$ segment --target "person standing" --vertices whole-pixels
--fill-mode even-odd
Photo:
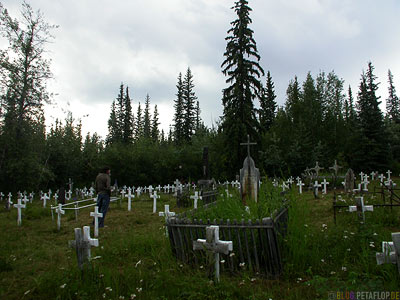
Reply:
[[[97,201],[98,211],[104,215],[99,219],[99,227],[104,227],[104,221],[109,205],[110,201],[111,191],[110,183],[111,181],[110,176],[110,172],[111,172],[109,167],[104,167],[97,176],[96,179],[95,184],[97,196]]]

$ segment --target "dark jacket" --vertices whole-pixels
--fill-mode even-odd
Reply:
[[[109,196],[111,195],[111,191],[110,184],[111,180],[109,175],[105,173],[99,173],[96,178],[95,185],[97,194],[108,194]]]

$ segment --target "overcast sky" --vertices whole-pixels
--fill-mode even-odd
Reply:
[[[152,108],[157,103],[163,128],[166,132],[172,122],[178,72],[184,73],[189,66],[194,76],[195,91],[202,111],[202,120],[209,126],[222,115],[221,90],[227,86],[220,67],[225,49],[227,32],[236,16],[232,8],[234,0],[32,0],[28,1],[35,10],[40,9],[49,23],[59,25],[58,29],[54,30],[55,40],[49,47],[55,79],[48,84],[51,91],[57,93],[54,99],[55,105],[46,108],[47,123],[51,125],[55,117],[64,119],[66,110],[72,111],[74,118],[82,118],[84,135],[87,131],[106,136],[111,103],[116,98],[121,82],[129,86],[135,114],[138,102],[144,103],[146,94],[150,95]],[[400,0],[279,0],[250,0],[249,5],[253,10],[250,15],[253,21],[251,25],[261,59],[260,63],[265,71],[270,70],[275,85],[278,105],[284,105],[287,84],[296,75],[303,81],[308,71],[315,77],[321,70],[328,72],[334,70],[337,75],[345,80],[346,90],[350,83],[354,96],[357,92],[361,73],[367,66],[368,61],[372,61],[380,83],[379,93],[384,101],[387,96],[387,70],[391,69],[396,87],[400,92],[400,28],[399,24]],[[17,16],[22,2],[14,0],[0,0],[13,16]]]

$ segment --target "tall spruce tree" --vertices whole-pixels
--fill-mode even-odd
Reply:
[[[174,116],[174,126],[173,124],[174,130],[174,139],[176,144],[180,144],[183,140],[184,133],[183,129],[184,117],[183,96],[183,89],[184,89],[183,85],[182,74],[180,73],[179,72],[177,86],[176,84],[177,90],[176,98],[174,101],[174,107],[175,111]],[[168,137],[171,138],[171,136]]]
[[[226,164],[229,172],[237,172],[246,153],[246,149],[240,146],[240,142],[244,141],[248,133],[253,141],[259,141],[259,124],[253,102],[255,99],[262,100],[263,92],[263,87],[259,78],[264,75],[264,71],[259,64],[260,57],[257,50],[256,43],[253,37],[253,30],[248,27],[252,22],[249,15],[252,9],[248,5],[248,1],[244,0],[235,1],[234,9],[237,15],[237,19],[231,22],[232,28],[227,31],[228,35],[225,39],[227,42],[226,50],[224,54],[225,59],[221,66],[223,74],[227,76],[226,83],[230,85],[223,90],[223,109],[222,127],[225,137],[226,153],[230,153],[226,158]]]
[[[260,102],[259,116],[259,120],[262,132],[267,132],[273,124],[275,118],[276,112],[277,104],[275,100],[276,97],[274,89],[274,84],[271,75],[269,70],[267,73],[265,92]]]
[[[196,101],[195,116],[195,129],[196,133],[200,128],[202,123],[201,117],[200,114],[201,116],[201,111],[199,103],[199,101]]]
[[[154,142],[160,141],[159,140],[160,135],[159,128],[160,123],[159,121],[159,117],[157,105],[155,105],[154,109],[152,122],[151,127],[151,137]]]
[[[117,135],[117,130],[118,126],[117,121],[116,109],[115,100],[112,102],[110,116],[108,120],[108,133],[106,138],[106,142],[107,144],[111,144],[116,142],[118,141],[116,137]]]
[[[400,106],[399,97],[397,96],[395,87],[393,81],[393,76],[390,70],[388,70],[388,85],[389,83],[388,90],[388,97],[386,100],[386,109],[387,115],[390,121],[400,124]]]
[[[145,106],[143,120],[143,137],[147,139],[149,139],[151,136],[151,122],[150,103],[150,97],[148,93],[146,96],[145,102]]]
[[[127,86],[126,89],[124,100],[123,123],[123,129],[122,140],[124,144],[128,144],[132,142],[133,140],[133,132],[134,116],[132,110],[131,100],[129,94],[129,89]]]
[[[136,141],[143,137],[143,118],[141,104],[139,101],[137,110],[136,119],[135,125],[134,128]]]
[[[376,170],[384,171],[382,170],[387,167],[387,144],[382,112],[379,106],[380,103],[379,98],[376,94],[379,83],[376,82],[377,77],[373,74],[374,68],[371,62],[369,62],[367,72],[362,74],[361,79],[357,105],[358,111],[358,120],[362,138],[360,142],[361,148],[358,154],[358,168],[369,171]]]
[[[189,142],[195,130],[195,105],[197,98],[194,91],[193,75],[192,74],[190,68],[188,68],[183,82],[183,139],[187,142]]]

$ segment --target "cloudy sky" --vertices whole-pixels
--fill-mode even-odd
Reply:
[[[237,17],[232,9],[233,0],[51,0],[28,0],[35,10],[40,9],[49,23],[60,26],[54,31],[55,41],[49,47],[54,79],[49,85],[50,90],[56,93],[53,105],[46,108],[46,117],[49,125],[57,118],[64,118],[66,109],[71,111],[75,118],[82,118],[84,132],[96,132],[105,138],[111,102],[116,98],[121,82],[129,86],[135,111],[138,103],[143,103],[146,95],[150,95],[152,107],[157,103],[162,128],[167,131],[172,120],[178,72],[184,73],[189,66],[194,76],[195,89],[202,111],[202,119],[209,127],[222,115],[221,92],[226,85],[220,67],[226,45],[225,38],[231,22]],[[387,96],[387,70],[392,69],[396,87],[400,92],[400,28],[399,24],[400,0],[378,0],[249,0],[254,35],[261,58],[260,64],[265,71],[270,70],[275,83],[278,105],[284,105],[286,87],[296,74],[302,82],[309,71],[315,76],[322,70],[326,72],[334,70],[337,75],[345,80],[345,86],[351,85],[354,95],[357,91],[361,72],[367,67],[368,61],[372,61],[380,84],[379,94],[383,101]],[[0,0],[13,16],[17,16],[22,2],[14,0]]]

